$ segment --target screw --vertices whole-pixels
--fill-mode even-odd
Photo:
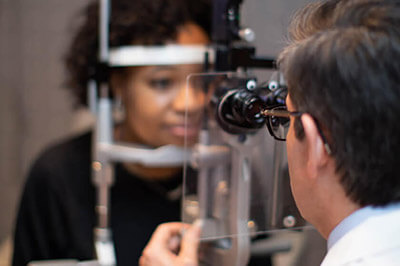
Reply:
[[[220,181],[218,184],[217,189],[221,194],[226,195],[228,192],[228,186],[226,181]]]
[[[283,221],[283,225],[288,228],[295,226],[296,222],[296,218],[294,216],[290,215],[289,215],[285,217],[284,217]]]
[[[92,168],[96,171],[100,171],[102,168],[102,164],[100,162],[96,161],[92,163]]]

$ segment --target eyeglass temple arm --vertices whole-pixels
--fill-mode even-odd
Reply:
[[[301,114],[298,112],[290,112],[286,110],[281,110],[265,109],[260,112],[261,115],[265,116],[269,116],[286,117],[290,117],[290,115],[292,115],[297,116]]]

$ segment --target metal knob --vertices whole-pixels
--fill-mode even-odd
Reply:
[[[255,39],[255,34],[253,30],[249,28],[245,28],[240,30],[239,31],[239,37],[243,40],[247,41],[248,42],[253,42]]]

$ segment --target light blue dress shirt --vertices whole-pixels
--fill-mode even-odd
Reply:
[[[377,207],[367,206],[360,209],[354,212],[343,220],[333,229],[328,238],[327,244],[328,246],[328,250],[347,233],[353,229],[357,226],[365,221],[370,217],[375,216],[382,215],[393,211],[400,210],[400,203],[395,203],[382,207]]]

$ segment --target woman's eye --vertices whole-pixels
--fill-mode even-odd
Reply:
[[[164,90],[169,88],[172,87],[173,83],[173,80],[169,78],[160,78],[158,79],[153,79],[149,81],[150,86],[156,89]]]

